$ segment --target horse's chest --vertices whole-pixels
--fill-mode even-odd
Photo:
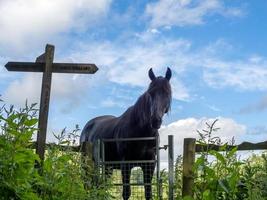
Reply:
[[[151,144],[145,144],[141,142],[141,143],[131,145],[127,145],[127,155],[129,161],[129,159],[138,160],[153,160],[155,156],[155,146]]]
[[[140,154],[146,156],[144,155],[154,154],[154,147],[148,146],[143,146],[145,147],[141,148],[141,150]]]

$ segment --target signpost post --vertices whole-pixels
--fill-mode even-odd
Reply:
[[[34,72],[43,72],[41,95],[40,101],[39,118],[38,128],[37,141],[36,152],[39,156],[42,162],[44,159],[45,147],[46,139],[47,125],[49,108],[50,94],[51,89],[52,73],[69,73],[90,74],[94,74],[98,69],[95,64],[75,63],[53,63],[54,56],[54,52],[55,46],[47,44],[45,49],[45,53],[36,58],[36,62],[8,62],[5,66],[8,71]]]

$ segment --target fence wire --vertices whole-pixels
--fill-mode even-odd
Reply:
[[[122,199],[123,186],[129,185],[131,189],[131,194],[129,200],[145,200],[145,187],[150,185],[152,193],[152,199],[159,199],[160,193],[159,195],[160,190],[159,171],[159,162],[157,159],[159,158],[158,151],[156,151],[156,155],[155,160],[144,160],[110,161],[106,161],[105,158],[105,145],[106,142],[110,143],[111,142],[117,142],[116,138],[111,140],[98,142],[100,143],[99,149],[100,157],[99,166],[100,173],[102,178],[109,183],[109,187],[110,192],[115,199]],[[122,177],[122,171],[120,170],[124,165],[124,173],[130,174],[129,179],[125,180],[123,184]],[[126,143],[140,141],[143,139],[141,138],[135,138],[137,139],[130,138],[129,140],[125,139],[119,142],[128,142]],[[152,180],[150,184],[148,180],[149,179],[148,174],[152,174]],[[145,138],[145,140],[153,140],[157,140],[157,138]],[[158,142],[156,141],[156,148],[158,148]],[[146,172],[144,176],[143,170]]]

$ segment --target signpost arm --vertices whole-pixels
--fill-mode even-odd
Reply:
[[[49,109],[50,93],[51,89],[52,71],[52,67],[54,55],[54,46],[52,45],[47,44],[46,46],[45,53],[45,67],[42,80],[41,99],[40,99],[39,120],[38,126],[37,143],[36,152],[39,156],[41,160],[41,163],[44,159],[45,150],[46,134],[47,130],[48,114]]]

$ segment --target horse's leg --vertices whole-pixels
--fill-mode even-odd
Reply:
[[[122,175],[123,189],[123,200],[128,200],[131,194],[130,181],[130,179],[131,169],[129,164],[123,164],[122,167],[121,171]]]
[[[142,164],[143,177],[144,181],[145,195],[146,200],[151,200],[152,198],[151,184],[152,180],[155,167],[155,166],[154,162],[152,165],[152,163],[148,163],[143,165]]]

